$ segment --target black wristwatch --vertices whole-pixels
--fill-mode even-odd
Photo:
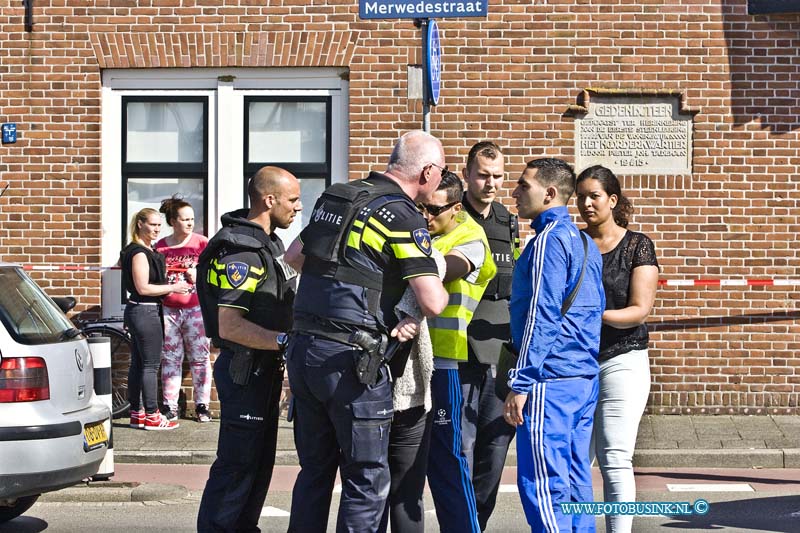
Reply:
[[[287,333],[279,333],[276,337],[276,342],[278,346],[279,350],[284,351],[287,345],[288,345],[289,337]]]

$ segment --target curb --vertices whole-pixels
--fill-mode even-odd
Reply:
[[[800,468],[800,449],[717,449],[713,450],[693,449],[651,449],[635,451],[633,462],[634,467],[687,468]]]
[[[41,495],[38,501],[51,503],[56,502],[89,502],[93,503],[114,502],[146,502],[176,500],[181,500],[189,495],[189,491],[184,486],[152,483],[117,483],[105,481],[101,482],[90,482],[47,493]]]
[[[800,468],[800,448],[774,449],[644,449],[635,451],[633,462],[634,467],[684,468]],[[115,461],[119,463],[160,464],[212,464],[216,456],[216,452],[204,451],[115,451]],[[286,466],[299,466],[297,453],[293,450],[278,450],[275,465]],[[505,463],[506,467],[514,467],[518,464],[515,449],[510,449]]]
[[[116,463],[136,464],[212,464],[216,458],[216,451],[122,451],[114,449],[114,459]],[[292,450],[278,450],[276,453],[275,465],[286,466],[295,466],[299,465],[299,459],[296,451]]]

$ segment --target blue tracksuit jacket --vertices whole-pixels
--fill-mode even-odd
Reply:
[[[598,356],[602,313],[605,308],[605,298],[602,281],[602,256],[593,241],[588,239],[588,255],[582,285],[572,305],[565,316],[561,317],[561,306],[578,281],[584,256],[582,239],[565,206],[545,210],[531,224],[537,235],[525,248],[515,266],[510,303],[511,331],[514,346],[520,355],[516,368],[509,371],[509,384],[516,393],[528,393],[534,383],[556,378],[594,376],[599,373]]]

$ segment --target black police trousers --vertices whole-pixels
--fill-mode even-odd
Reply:
[[[263,362],[259,375],[252,375],[248,384],[244,386],[233,384],[229,374],[231,353],[223,348],[214,365],[214,377],[221,406],[221,412],[217,456],[211,468],[199,509],[197,526],[199,532],[259,532],[258,524],[272,476],[276,451],[280,395],[284,376],[277,361]]]
[[[294,437],[301,469],[293,490],[289,532],[306,533],[325,532],[336,475],[339,468],[342,487],[336,532],[377,532],[389,492],[390,476],[388,462],[389,431],[393,413],[391,384],[384,368],[377,385],[369,387],[360,383],[355,372],[356,349],[349,345],[305,334],[295,334],[287,349],[287,366],[294,404]]]
[[[471,360],[459,364],[459,373],[464,401],[464,407],[462,419],[462,450],[467,458],[472,478],[476,501],[479,526],[484,531],[495,506],[499,487],[509,445],[517,431],[506,422],[503,415],[504,403],[495,393],[495,378],[491,366]]]

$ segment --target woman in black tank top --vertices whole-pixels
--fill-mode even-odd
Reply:
[[[128,390],[131,414],[130,426],[150,430],[170,430],[179,427],[176,422],[167,420],[157,408],[157,378],[164,338],[161,314],[161,297],[171,293],[187,294],[191,286],[183,280],[173,284],[165,284],[166,272],[164,256],[152,250],[153,243],[157,240],[161,226],[161,216],[155,209],[146,208],[139,211],[131,220],[130,229],[131,242],[121,251],[120,260],[124,288],[130,295],[124,314],[124,324],[131,334],[133,343],[128,378]]]

